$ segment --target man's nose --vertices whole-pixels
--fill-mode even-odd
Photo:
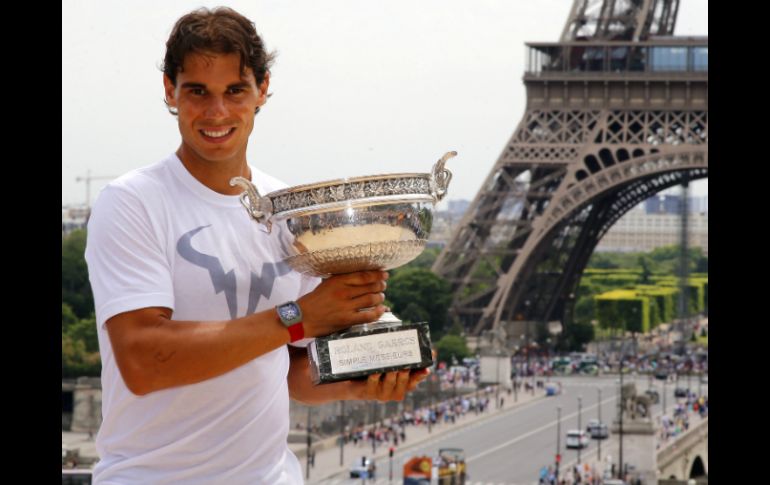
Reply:
[[[221,117],[226,115],[227,111],[225,104],[224,98],[220,96],[210,96],[207,103],[205,111],[205,115],[212,118]]]

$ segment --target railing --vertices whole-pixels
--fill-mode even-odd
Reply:
[[[680,39],[672,38],[648,42],[607,42],[527,43],[527,74],[541,75],[548,73],[672,73],[681,72],[708,73],[708,39]]]

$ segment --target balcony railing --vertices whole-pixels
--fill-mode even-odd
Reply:
[[[668,73],[708,73],[708,39],[682,39],[670,38],[649,42],[609,42],[527,43],[527,74],[541,75],[547,73]]]

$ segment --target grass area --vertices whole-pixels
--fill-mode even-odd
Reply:
[[[708,347],[708,335],[704,336],[697,336],[697,343],[701,345],[704,345],[707,349]]]

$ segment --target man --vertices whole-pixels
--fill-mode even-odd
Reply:
[[[246,150],[256,114],[267,100],[272,58],[249,20],[228,8],[195,11],[179,19],[167,41],[163,80],[166,106],[177,116],[182,140],[177,152],[160,162],[124,175],[102,191],[90,218],[86,256],[94,296],[102,364],[103,422],[95,443],[100,459],[94,470],[94,484],[164,484],[169,483],[302,484],[301,466],[286,444],[289,425],[289,397],[310,404],[343,399],[400,400],[426,376],[428,371],[377,373],[366,380],[312,386],[305,350],[294,346],[313,338],[382,316],[386,273],[373,271],[334,276],[322,281],[300,275],[279,260],[276,241],[255,223],[239,203],[239,189],[228,184],[235,175],[249,178],[263,194],[286,186],[247,163]],[[277,312],[276,306],[301,311],[302,323],[295,323]]]

